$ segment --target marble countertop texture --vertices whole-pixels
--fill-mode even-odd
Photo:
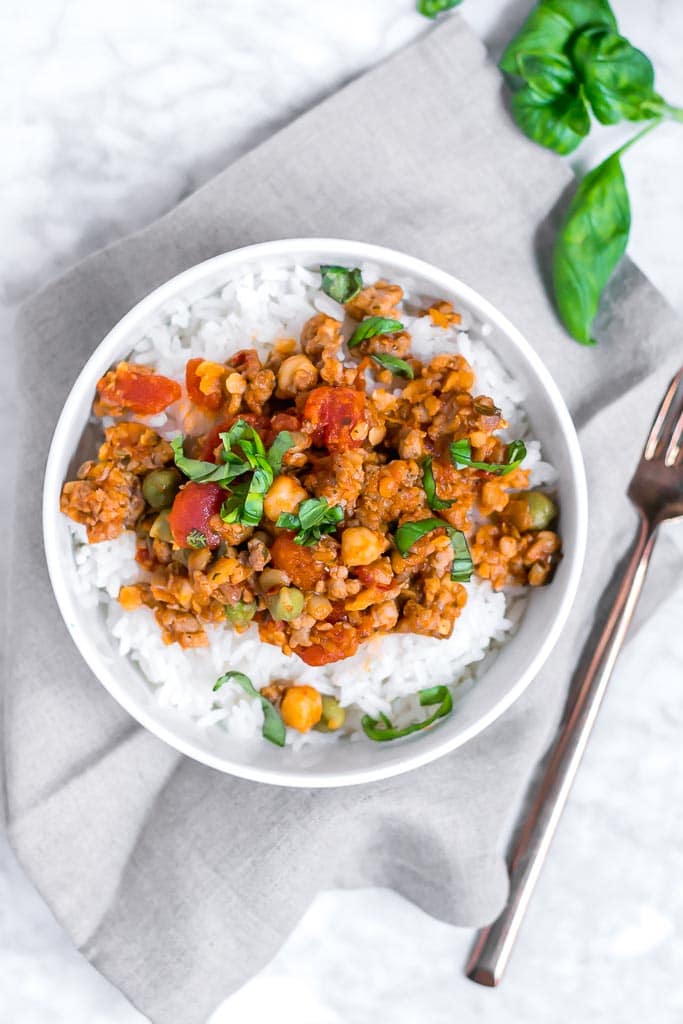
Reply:
[[[653,573],[502,988],[488,991],[472,984],[461,973],[472,933],[437,922],[388,890],[321,894],[271,965],[217,1009],[210,1024],[251,1024],[277,1016],[279,1024],[362,1024],[379,1019],[390,1024],[490,1020],[502,1024],[545,1024],[550,1019],[607,1024],[641,1021],[671,1024],[683,1020],[683,887],[680,883],[680,851],[683,847],[681,732],[683,725],[683,528],[672,528],[662,536]],[[410,0],[322,0],[178,0],[120,0],[115,4],[86,0],[4,0],[0,69],[5,101],[1,106],[3,245],[0,255],[2,365],[12,367],[11,322],[15,306],[35,288],[81,257],[154,219],[236,157],[326,94],[429,28]],[[0,837],[0,1023],[5,1024],[142,1024],[144,1018],[72,948]],[[635,213],[629,252],[683,316],[683,279],[679,241],[683,228],[683,126],[658,128],[625,162]],[[613,0],[622,30],[654,59],[660,90],[673,102],[683,103],[683,7],[678,0]],[[497,54],[530,5],[523,0],[465,0],[461,13]],[[573,158],[581,168],[607,154],[620,129],[603,130]],[[10,373],[2,373],[0,411],[1,436],[12,438],[14,389]],[[0,498],[0,528],[7,529],[11,503]]]

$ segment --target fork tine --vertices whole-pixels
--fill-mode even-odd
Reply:
[[[648,461],[654,458],[661,451],[663,444],[667,445],[667,465],[674,464],[669,461],[669,453],[672,447],[676,447],[676,435],[680,435],[679,429],[681,416],[683,415],[683,366],[672,380],[659,408],[654,421],[643,452],[643,458]]]

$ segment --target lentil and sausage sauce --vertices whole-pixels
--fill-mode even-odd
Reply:
[[[83,464],[61,493],[61,511],[86,527],[89,543],[110,539],[134,529],[142,581],[121,588],[118,599],[124,609],[150,606],[166,642],[190,648],[208,645],[205,624],[222,624],[241,633],[255,624],[262,640],[317,667],[349,657],[371,636],[397,631],[448,638],[468,598],[465,583],[473,572],[497,590],[509,584],[537,586],[547,583],[560,556],[561,540],[550,528],[557,512],[549,495],[529,489],[528,471],[520,467],[525,445],[500,439],[507,425],[493,396],[474,394],[475,375],[463,355],[444,352],[425,362],[411,355],[411,338],[401,323],[403,292],[399,286],[380,279],[347,299],[345,323],[319,312],[305,323],[300,337],[276,340],[265,361],[248,347],[221,363],[195,358],[188,361],[183,385],[157,373],[154,368],[122,361],[98,382],[94,411],[109,422],[96,458]],[[186,433],[168,441],[144,421],[177,403]],[[440,327],[460,321],[450,302],[438,302],[422,312]],[[288,688],[275,685],[262,692],[281,707]]]

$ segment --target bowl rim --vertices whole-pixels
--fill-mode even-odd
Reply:
[[[542,668],[563,630],[577,592],[584,561],[587,535],[587,489],[584,463],[575,427],[560,391],[539,355],[518,329],[494,305],[454,275],[397,249],[356,240],[320,237],[304,237],[260,242],[221,253],[182,271],[155,288],[131,308],[98,343],[75,380],[62,409],[51,441],[44,480],[42,516],[44,549],[52,588],[61,614],[81,656],[100,683],[137,722],[179,752],[219,771],[255,782],[298,788],[329,788],[363,784],[399,775],[431,762],[455,750],[485,730],[518,700]],[[512,340],[526,361],[532,367],[552,405],[569,455],[567,470],[575,483],[576,539],[573,549],[564,556],[569,565],[564,584],[565,590],[551,623],[535,654],[517,680],[489,710],[463,731],[421,749],[406,746],[406,755],[400,762],[323,774],[316,770],[254,767],[230,761],[229,756],[216,755],[175,734],[171,728],[160,722],[117,682],[116,675],[102,667],[97,649],[88,636],[73,637],[69,614],[77,606],[61,576],[58,559],[58,499],[62,484],[55,455],[68,445],[70,426],[83,390],[89,383],[93,367],[101,362],[105,353],[114,357],[119,341],[134,323],[144,319],[179,292],[224,269],[227,275],[233,266],[263,257],[299,256],[320,250],[333,250],[337,257],[398,264],[403,272],[428,278],[431,283],[457,294]]]

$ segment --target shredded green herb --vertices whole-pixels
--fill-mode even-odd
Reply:
[[[259,693],[248,676],[239,671],[229,671],[219,677],[213,687],[214,692],[219,690],[222,686],[230,681],[237,683],[249,696],[259,699],[263,708],[264,718],[262,733],[264,738],[281,747],[285,746],[286,729],[280,714],[270,701]]]
[[[446,716],[452,711],[453,705],[452,695],[448,687],[441,685],[419,691],[419,701],[421,706],[429,706],[438,705],[437,709],[431,716],[424,720],[401,728],[394,727],[386,715],[382,714],[379,720],[373,718],[367,714],[362,717],[361,724],[366,735],[371,739],[378,742],[389,741],[401,738],[415,732],[426,729],[439,719]]]
[[[404,376],[410,380],[414,380],[414,373],[410,364],[406,361],[390,354],[386,353],[373,353],[370,358],[384,369],[389,369],[393,374]]]
[[[337,526],[344,520],[344,511],[340,505],[330,506],[325,499],[310,498],[302,502],[299,506],[296,514],[290,513],[281,513],[276,522],[276,526],[285,529],[298,531],[294,538],[295,543],[305,546],[311,546],[321,539],[323,535],[336,532]]]
[[[454,556],[451,568],[450,578],[454,582],[469,582],[473,571],[473,565],[466,537],[463,533],[441,519],[429,518],[421,520],[403,523],[394,534],[394,541],[399,552],[404,558],[416,542],[428,533],[436,529],[444,529],[450,540]]]
[[[398,320],[376,316],[371,316],[363,320],[354,331],[348,343],[349,350],[361,344],[361,342],[381,334],[389,334],[396,333],[404,329],[404,325]]]
[[[526,456],[526,448],[524,442],[520,440],[514,440],[508,445],[507,459],[506,463],[490,463],[473,461],[471,454],[471,443],[466,439],[453,442],[450,446],[451,456],[454,464],[481,470],[497,475],[507,475],[519,466]]]
[[[453,505],[453,501],[438,498],[436,491],[436,484],[433,473],[432,464],[432,457],[429,456],[424,459],[422,464],[423,478],[423,485],[430,508],[436,511],[440,511],[449,508]]]
[[[201,549],[207,547],[207,539],[204,533],[198,529],[194,529],[189,531],[186,538],[187,545],[196,549]]]
[[[349,301],[359,293],[363,285],[360,268],[350,269],[335,265],[321,265],[320,269],[322,280],[322,291],[336,301],[343,304]]]

